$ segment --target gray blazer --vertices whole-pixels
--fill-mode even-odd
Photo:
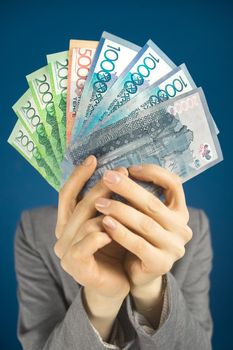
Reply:
[[[83,287],[73,280],[61,267],[58,259],[55,255],[53,249],[56,239],[54,234],[57,214],[57,208],[47,207],[24,212],[17,229],[15,240],[15,266],[18,285],[17,295],[19,304],[18,331],[18,337],[24,350],[102,350],[106,349],[155,350],[210,350],[213,325],[209,307],[209,276],[212,266],[212,249],[208,220],[203,210],[190,209],[190,219],[189,224],[193,231],[193,238],[186,246],[186,252],[183,258],[176,262],[167,276],[166,302],[164,302],[162,314],[163,320],[156,331],[149,327],[147,321],[134,311],[134,304],[130,293],[125,299],[118,314],[108,343],[103,342],[99,334],[90,322],[83,304],[82,293]]]

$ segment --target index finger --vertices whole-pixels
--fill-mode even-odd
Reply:
[[[83,223],[96,215],[95,200],[101,196],[109,198],[111,195],[111,191],[104,183],[102,179],[94,185],[87,193],[84,197],[75,207],[69,219],[63,226],[63,230],[61,231],[55,246],[55,252],[58,257],[63,256],[66,250],[67,251],[79,229]],[[122,167],[116,168],[116,173],[124,173],[126,177],[128,173],[126,168]]]
[[[171,209],[180,212],[184,213],[187,209],[186,205],[186,201],[181,178],[175,174],[160,166],[153,164],[140,164],[142,165],[133,166],[129,167],[129,173],[134,177],[139,180],[151,182],[162,187],[164,190],[165,204]]]
[[[97,163],[96,156],[91,155],[85,159],[83,163],[76,167],[67,181],[62,188],[59,193],[58,210],[58,214],[56,227],[55,232],[57,238],[60,237],[65,225],[72,213],[77,203],[77,198],[82,189],[85,184],[93,174],[96,168]]]
[[[160,199],[155,196],[150,192],[140,185],[128,177],[122,174],[116,172],[112,170],[108,170],[104,173],[103,180],[104,182],[109,189],[123,197],[129,202],[137,209],[150,216],[161,224],[166,226],[167,218],[170,214],[170,210]]]

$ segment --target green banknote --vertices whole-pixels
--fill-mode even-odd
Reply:
[[[47,65],[36,71],[26,76],[31,92],[37,106],[39,114],[44,123],[45,129],[51,143],[53,151],[58,162],[60,163],[63,158],[63,154],[61,144],[58,125],[55,110],[54,99],[52,91],[49,71]]]
[[[42,175],[53,188],[59,191],[60,186],[60,182],[55,176],[51,169],[42,156],[34,142],[31,136],[23,124],[18,120],[11,134],[8,139],[8,143],[12,145],[35,169]]]
[[[38,109],[32,96],[30,88],[28,89],[18,101],[12,107],[14,111],[31,136],[41,155],[46,161],[50,167],[57,178],[60,179],[60,169],[52,148],[50,141],[46,132],[44,123],[39,114]]]
[[[68,69],[68,51],[64,51],[58,53],[47,55],[48,67],[50,75],[50,79],[52,91],[54,99],[55,108],[56,116],[58,124],[61,143],[62,150],[64,155],[66,143],[66,107],[67,91]]]

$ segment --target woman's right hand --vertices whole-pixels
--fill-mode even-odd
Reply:
[[[97,216],[97,212],[95,208],[95,200],[99,197],[111,198],[112,193],[104,184],[102,179],[92,188],[87,193],[83,198],[78,201],[77,199],[83,187],[95,170],[97,162],[95,156],[89,156],[85,162],[77,167],[59,193],[58,217],[57,219],[56,232],[57,241],[54,247],[55,254],[60,258],[62,268],[84,287],[86,295],[93,296],[105,299],[106,298],[113,300],[123,300],[129,292],[130,288],[128,279],[123,267],[123,259],[126,252],[125,248],[120,245],[111,239],[104,230],[102,223],[103,215]],[[128,175],[126,168],[119,168],[115,170]]]

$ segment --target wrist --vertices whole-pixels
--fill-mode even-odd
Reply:
[[[100,295],[93,291],[89,289],[84,287],[82,297],[84,306],[86,310],[89,319],[91,323],[94,327],[99,333],[103,341],[108,341],[111,331],[120,308],[124,298],[115,298],[107,297]]]
[[[95,291],[90,289],[84,286],[83,291],[83,299],[86,311],[87,311],[89,318],[108,319],[115,318],[122,304],[125,297],[121,296],[112,298],[113,297],[107,297],[99,294]]]
[[[151,299],[152,295],[154,297],[158,297],[161,295],[163,287],[164,287],[163,276],[159,276],[159,277],[150,282],[143,285],[138,285],[136,286],[134,285],[130,287],[130,292],[133,297],[140,299],[140,298],[147,299]]]
[[[130,292],[133,298],[133,300],[136,311],[143,315],[150,323],[155,330],[159,325],[162,309],[164,297],[164,294],[166,286],[166,275],[159,277],[150,283],[143,286],[139,287],[138,286],[131,291]]]

